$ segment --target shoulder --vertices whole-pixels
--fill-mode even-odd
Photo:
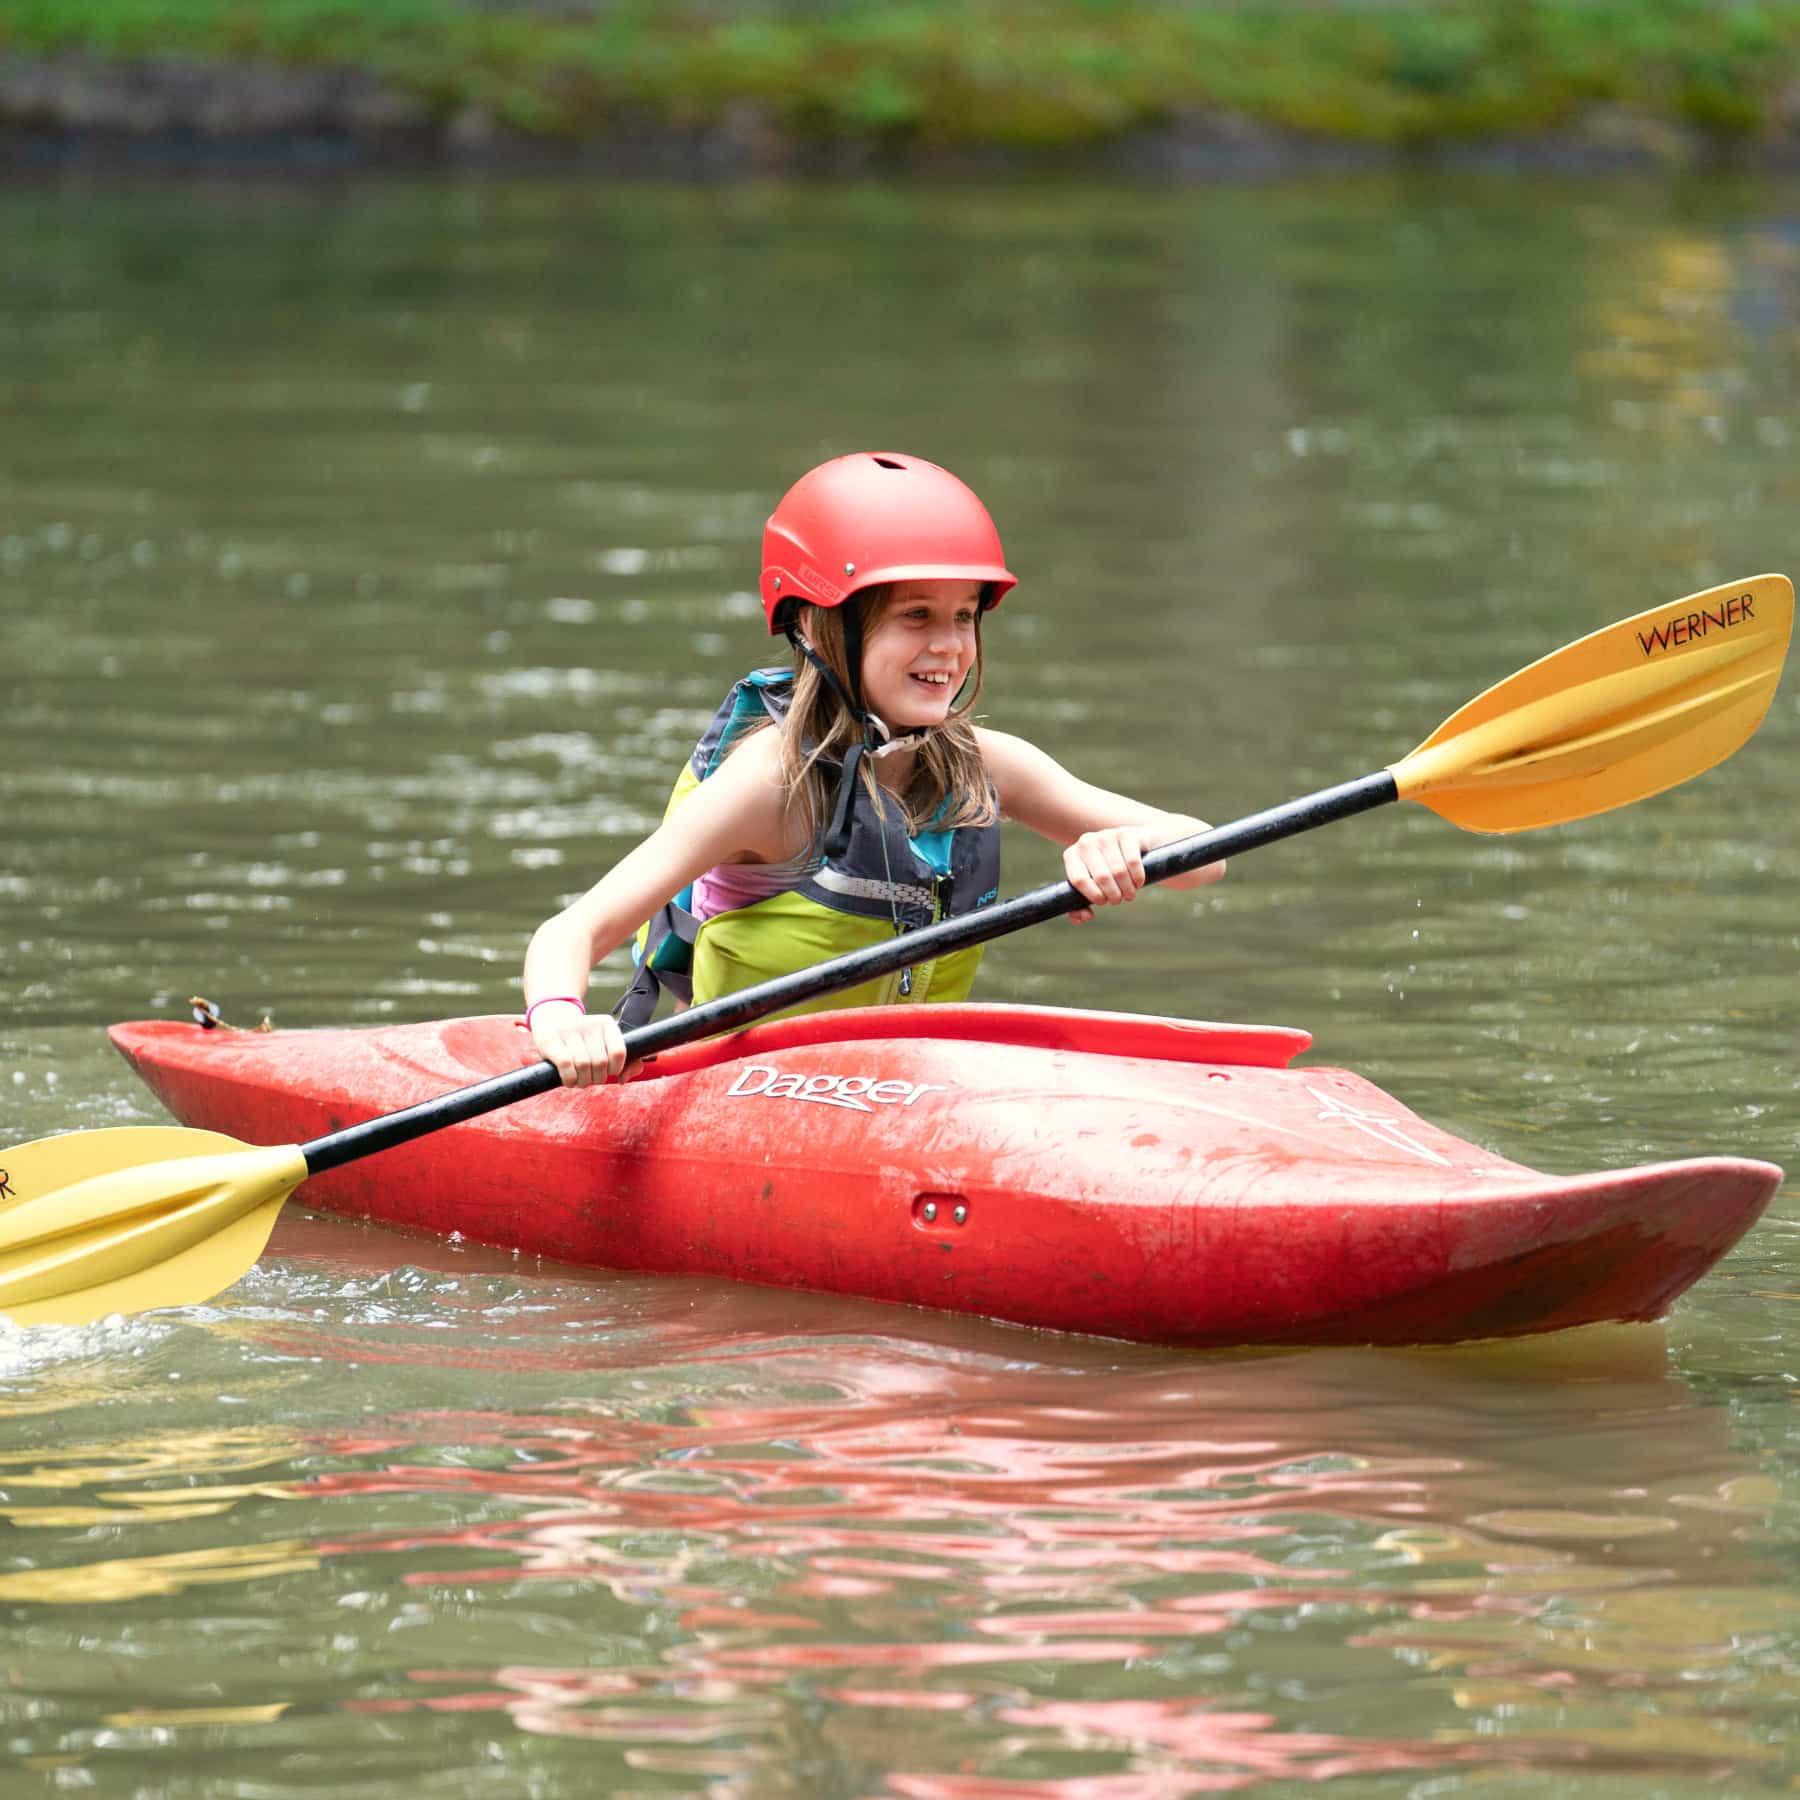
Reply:
[[[663,828],[710,856],[711,861],[778,861],[788,853],[788,841],[792,834],[789,799],[782,766],[780,731],[772,728],[748,732],[707,777],[694,786],[669,815]]]
[[[708,783],[725,781],[733,785],[782,785],[783,725],[775,720],[753,726],[740,736],[708,779]]]
[[[1045,752],[1027,740],[1012,734],[977,726],[975,735],[983,763],[1004,811],[1012,811],[1011,801],[1063,773],[1059,764]]]
[[[732,821],[734,840],[733,860],[780,862],[795,854],[796,844],[805,844],[805,831],[797,819],[783,756],[780,725],[771,724],[746,733],[679,809],[684,812],[697,804],[712,821]]]
[[[984,726],[976,726],[973,732],[984,764],[991,771],[1001,767],[1011,766],[1023,757],[1038,754],[1029,742],[1012,734],[994,730]]]

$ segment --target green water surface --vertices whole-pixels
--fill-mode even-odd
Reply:
[[[1800,186],[1398,179],[1182,191],[1095,186],[640,187],[391,179],[352,186],[89,183],[0,193],[0,1143],[164,1117],[103,1039],[114,1019],[184,1015],[192,993],[285,1028],[510,1010],[525,934],[654,823],[678,761],[734,675],[767,655],[755,592],[760,524],[786,482],[828,453],[896,447],[947,462],[990,502],[1021,584],[990,623],[987,714],[1103,783],[1222,820],[1394,761],[1468,696],[1552,647],[1649,604],[1793,561]],[[1660,1326],[1460,1352],[1192,1356],[716,1283],[584,1275],[290,1213],[258,1270],[210,1306],[0,1337],[0,1761],[7,1795],[883,1796],[899,1800],[1152,1800],[1318,1784],[1348,1796],[1789,1792],[1800,1643],[1800,1207],[1790,1184],[1761,1225]],[[1790,677],[1754,743],[1714,775],[1629,811],[1534,836],[1484,840],[1397,808],[1239,859],[1221,887],[1021,935],[989,954],[985,997],[1288,1023],[1440,1125],[1541,1169],[1574,1172],[1716,1150],[1800,1165],[1796,1131],[1800,703]],[[1008,890],[1054,872],[1045,846],[1009,844]]]

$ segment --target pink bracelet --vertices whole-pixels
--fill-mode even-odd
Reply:
[[[567,1003],[575,1005],[584,1016],[587,1010],[583,1001],[580,997],[572,995],[543,997],[531,1003],[526,1009],[524,1017],[525,1028],[530,1029],[532,1017],[537,1008],[547,1004]]]

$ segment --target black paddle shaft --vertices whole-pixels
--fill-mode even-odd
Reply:
[[[950,953],[984,943],[1080,909],[1088,903],[1069,882],[1051,883],[995,904],[701,1004],[628,1033],[624,1043],[635,1061],[701,1038],[742,1027],[774,1013]],[[1164,846],[1144,855],[1146,881],[1153,884],[1398,799],[1395,777],[1384,769]],[[312,1175],[561,1086],[556,1066],[543,1060],[299,1146]]]

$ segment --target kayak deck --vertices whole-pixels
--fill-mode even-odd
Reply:
[[[1288,1066],[1311,1041],[1305,1032],[1044,1008],[965,1005],[807,1014],[666,1052],[626,1087],[552,1092],[310,1179],[299,1192],[303,1205],[587,1266],[728,1278],[956,1310],[1034,1325],[1177,1345],[1448,1342],[1658,1316],[1756,1221],[1782,1178],[1771,1164],[1717,1157],[1572,1178],[1547,1177],[1439,1130],[1366,1081],[1342,1069]],[[111,1038],[178,1120],[258,1143],[302,1142],[517,1066],[529,1043],[508,1017],[379,1028],[249,1034],[162,1020],[116,1026]]]

